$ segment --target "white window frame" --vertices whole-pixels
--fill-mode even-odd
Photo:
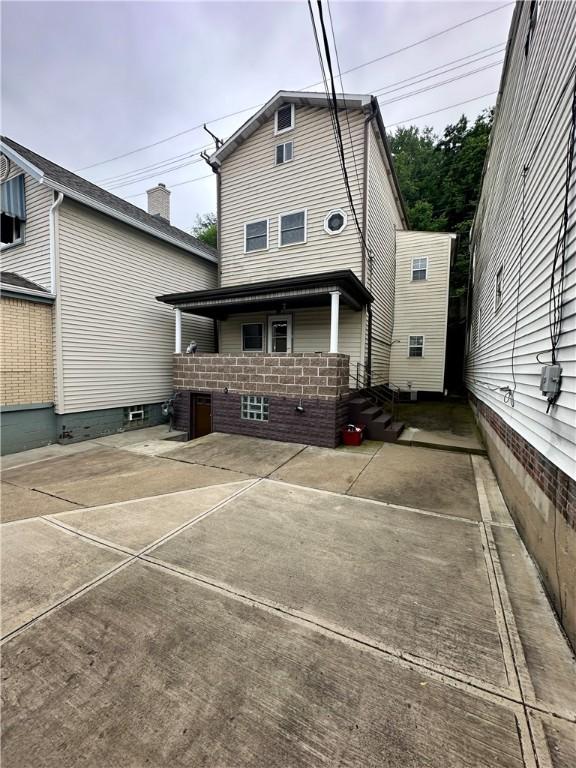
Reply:
[[[276,166],[285,165],[293,161],[294,157],[294,140],[289,140],[291,141],[282,142],[275,144],[274,155],[274,165]],[[280,146],[284,148],[288,144],[292,145],[292,154],[289,160],[283,160],[280,164],[277,160],[277,151]],[[283,148],[283,154],[286,152]]]
[[[299,246],[307,243],[307,209],[298,209],[293,211],[281,213],[278,217],[278,247],[283,248]],[[282,244],[282,218],[291,215],[298,214],[303,212],[304,216],[304,237],[303,241],[298,241],[298,242]]]
[[[265,396],[253,395],[241,395],[241,402],[240,415],[242,420],[262,422],[266,422],[269,421],[269,398]],[[251,413],[254,416],[247,415]]]
[[[14,222],[19,221],[20,225],[20,234],[19,238],[14,240],[10,243],[0,243],[0,250],[3,251],[25,244],[26,221],[18,218],[9,216],[8,218],[12,218]]]
[[[348,222],[348,218],[346,212],[342,209],[338,208],[334,208],[329,211],[325,217],[324,222],[324,230],[328,235],[333,236],[337,235],[343,232],[346,227]],[[336,214],[340,214],[343,218],[343,226],[339,230],[333,231],[329,229],[328,224],[329,218]]]
[[[503,265],[501,265],[497,271],[495,276],[494,291],[494,309],[497,313],[501,307],[503,303]]]
[[[280,135],[285,133],[294,129],[295,123],[295,106],[293,102],[289,104],[283,104],[280,108],[276,110],[274,118],[274,135]],[[291,106],[291,123],[290,127],[278,130],[278,114],[280,110],[285,108],[287,106]]]
[[[293,350],[293,319],[291,314],[277,314],[273,315],[269,315],[267,325],[267,347],[268,353],[277,354],[290,354]],[[285,353],[279,352],[275,352],[272,350],[273,338],[272,325],[274,321],[287,321],[287,350]]]
[[[429,278],[429,260],[427,256],[423,257],[413,257],[411,265],[411,281],[415,283],[421,283],[426,282]],[[416,280],[414,277],[414,271],[422,271],[422,268],[415,269],[414,264],[418,259],[418,261],[425,260],[425,278]]]
[[[425,336],[420,333],[412,333],[408,335],[408,347],[407,349],[408,359],[412,360],[417,359],[423,359],[425,356]],[[410,356],[410,349],[417,347],[421,345],[414,345],[410,342],[412,338],[418,338],[418,337],[422,338],[422,346],[421,344],[422,352],[422,356]]]
[[[269,250],[270,244],[270,218],[261,218],[244,223],[244,254],[250,254]],[[250,250],[247,250],[247,227],[252,224],[261,223],[265,221],[266,223],[266,248],[258,248]]]
[[[263,321],[255,321],[249,322],[241,323],[241,347],[243,352],[263,352],[266,347],[265,324]],[[262,344],[260,349],[253,349],[249,350],[244,348],[244,334],[243,330],[246,325],[260,325],[262,328]]]

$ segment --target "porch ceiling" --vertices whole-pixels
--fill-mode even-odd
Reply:
[[[233,313],[273,310],[287,310],[299,308],[330,306],[330,292],[339,291],[342,303],[357,311],[373,301],[373,297],[351,270],[342,270],[292,278],[245,284],[215,289],[158,296],[157,300],[175,307],[187,313],[218,319],[222,319]]]

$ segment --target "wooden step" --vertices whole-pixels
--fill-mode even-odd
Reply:
[[[405,426],[404,422],[392,422],[384,432],[382,437],[380,439],[386,442],[395,442],[397,441]]]
[[[373,440],[384,440],[382,436],[390,426],[392,419],[391,415],[385,412],[382,412],[369,422],[365,422],[367,425],[367,436]]]

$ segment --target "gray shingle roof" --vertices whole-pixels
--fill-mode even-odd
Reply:
[[[14,272],[0,271],[0,282],[5,285],[9,285],[20,288],[37,291],[48,292],[46,289],[38,284],[31,281]]]
[[[58,185],[65,187],[84,196],[96,204],[103,205],[129,219],[133,220],[135,224],[143,225],[157,232],[160,237],[166,236],[179,243],[188,250],[192,250],[213,262],[217,260],[217,251],[191,235],[179,229],[160,217],[154,216],[66,169],[41,156],[11,139],[3,136],[1,141],[45,175],[47,184],[51,181]]]

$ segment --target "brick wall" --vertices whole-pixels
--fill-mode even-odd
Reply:
[[[1,315],[1,327],[0,404],[9,405],[51,403],[54,398],[52,322],[52,305],[11,298],[2,298],[0,305]]]
[[[199,353],[195,355],[176,354],[174,365],[174,385],[176,390],[189,389],[199,391],[222,392],[226,389],[231,393],[249,393],[267,395],[283,395],[312,398],[323,400],[333,400],[347,396],[349,391],[349,356],[341,354],[320,353],[316,354],[298,353],[287,355],[278,355],[258,353],[216,354]]]

